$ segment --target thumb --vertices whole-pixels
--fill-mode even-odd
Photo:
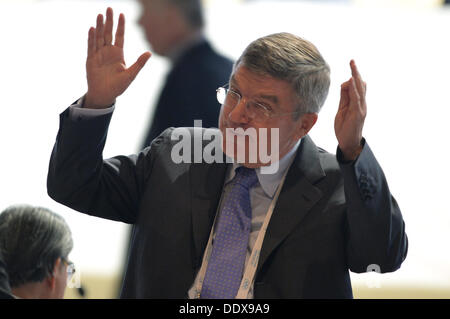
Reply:
[[[143,53],[132,66],[129,67],[128,70],[127,70],[130,82],[134,80],[137,75],[144,66],[151,56],[151,53],[147,51],[148,52]]]

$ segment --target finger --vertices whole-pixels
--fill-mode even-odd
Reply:
[[[151,53],[147,51],[148,52],[143,53],[133,65],[127,70],[128,72],[130,82],[134,80],[137,75],[144,66],[148,60],[151,56]]]
[[[337,110],[341,110],[348,106],[349,102],[349,90],[350,80],[346,82],[345,82],[341,85],[340,100],[339,105],[339,109]]]
[[[352,59],[350,62],[350,64],[352,76],[355,80],[356,87],[361,98],[365,96],[365,90],[364,86],[365,86],[360,74],[357,68],[355,61]]]
[[[112,8],[108,7],[106,13],[106,20],[104,32],[104,37],[105,45],[110,45],[112,44],[112,40],[113,20],[113,12]]]
[[[123,14],[121,13],[119,16],[118,26],[116,31],[115,38],[115,45],[119,47],[123,48],[124,44],[125,23],[125,18]]]
[[[96,50],[100,50],[104,45],[104,32],[103,15],[99,14],[97,17],[96,34],[95,33],[96,41]]]
[[[92,57],[92,56],[95,52],[95,29],[96,28],[92,27],[89,29],[88,36],[88,58]]]
[[[360,107],[361,103],[360,102],[360,96],[358,92],[354,77],[353,76],[350,80],[349,94],[350,102],[350,107],[353,104],[358,107]]]

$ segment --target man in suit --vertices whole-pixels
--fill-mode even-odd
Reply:
[[[151,145],[135,156],[119,156],[103,161],[102,153],[116,97],[123,93],[150,57],[148,51],[127,69],[123,60],[123,41],[124,17],[120,15],[114,45],[112,41],[112,9],[108,8],[105,26],[101,14],[97,19],[97,27],[89,29],[87,68],[88,93],[60,116],[60,128],[51,158],[48,179],[48,193],[55,200],[84,213],[136,225],[121,297],[135,298],[352,298],[349,270],[359,273],[376,264],[382,272],[391,272],[399,268],[407,254],[407,239],[400,209],[390,192],[384,175],[362,134],[366,112],[365,85],[353,60],[350,64],[352,77],[341,85],[341,99],[335,121],[335,132],[339,144],[336,157],[317,147],[308,135],[326,98],[330,82],[328,65],[313,44],[289,33],[274,34],[256,40],[249,45],[235,64],[228,87],[218,90],[222,105],[219,121],[221,150],[216,148],[213,162],[198,157],[196,136],[206,140],[213,135],[210,129],[167,129]],[[174,159],[180,142],[194,146],[193,160],[179,161]],[[279,151],[269,161],[251,148],[251,140],[255,140],[259,147]],[[245,136],[233,145],[230,140],[241,134],[238,129],[255,129],[257,136]],[[192,140],[180,139],[181,132],[188,132]],[[268,175],[262,170],[273,166],[278,168]],[[260,129],[266,129],[271,137],[264,138]],[[242,161],[238,161],[241,150],[246,151]]]
[[[232,61],[217,53],[203,34],[204,23],[201,0],[140,0],[142,12],[139,22],[143,29],[153,52],[170,60],[172,65],[159,98],[153,115],[153,119],[144,139],[144,147],[149,146],[152,140],[169,127],[184,127],[193,126],[193,121],[201,118],[203,127],[217,127],[217,120],[220,108],[215,95],[215,90],[228,81],[232,67]]]

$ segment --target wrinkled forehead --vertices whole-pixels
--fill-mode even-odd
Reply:
[[[287,80],[277,74],[271,74],[263,70],[256,68],[251,65],[249,65],[243,61],[235,65],[230,76],[230,81],[245,82],[250,82],[259,86],[271,88],[271,83],[276,82],[281,82],[287,85],[290,85],[290,81]]]
[[[242,63],[240,63],[232,72],[229,83],[231,88],[238,89],[240,94],[250,97],[259,97],[277,104],[287,106],[298,103],[298,98],[290,82],[262,73],[255,72]]]

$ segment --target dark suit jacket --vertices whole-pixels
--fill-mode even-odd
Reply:
[[[150,145],[151,141],[169,127],[190,127],[194,125],[194,120],[202,120],[202,127],[217,127],[217,121],[220,109],[220,105],[216,98],[216,90],[218,87],[228,83],[232,68],[232,61],[222,56],[215,52],[207,41],[203,41],[187,51],[179,58],[168,75],[156,107],[153,119],[145,138],[143,148]]]
[[[177,141],[171,141],[172,129],[168,129],[147,148],[137,155],[116,157],[102,161],[102,154],[111,114],[89,119],[70,119],[66,110],[61,116],[60,128],[51,158],[48,179],[48,193],[55,200],[79,211],[92,215],[136,225],[122,295],[126,298],[185,298],[199,269],[223,186],[227,165],[219,163],[176,164],[171,161],[171,148]],[[352,293],[349,272],[365,272],[370,264],[378,264],[383,272],[390,272],[399,268],[407,253],[407,239],[401,214],[396,202],[390,193],[383,173],[366,143],[357,161],[350,164],[339,164],[336,157],[319,148],[306,135],[290,168],[267,231],[263,244],[254,285],[254,298],[352,298]]]

